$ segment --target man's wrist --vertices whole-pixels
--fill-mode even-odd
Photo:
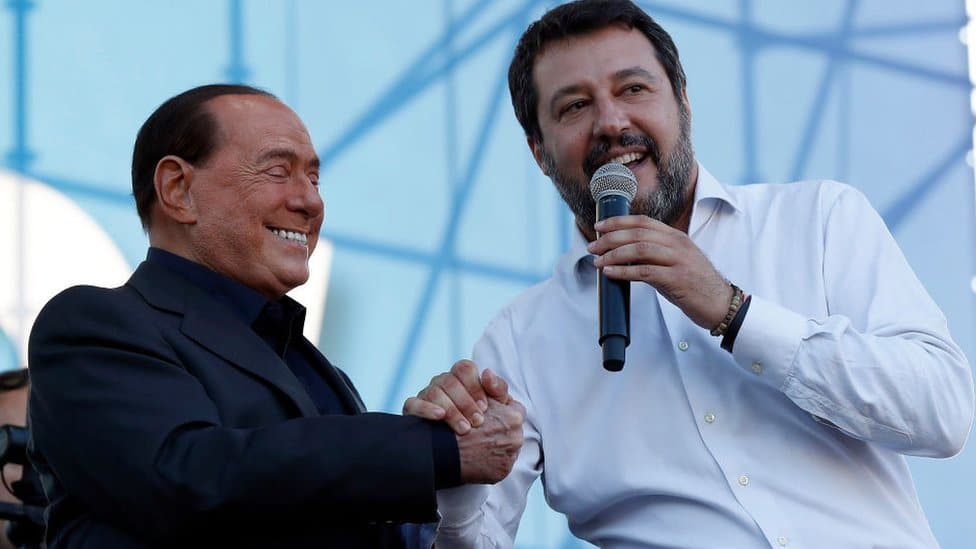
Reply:
[[[732,290],[732,294],[726,315],[709,333],[713,336],[724,336],[726,333],[731,323],[741,306],[745,297],[743,291],[733,283],[728,283]]]

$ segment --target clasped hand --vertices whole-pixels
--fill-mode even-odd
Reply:
[[[403,407],[403,413],[432,420],[444,420],[457,434],[461,468],[461,481],[467,483],[494,483],[503,479],[511,470],[521,448],[523,439],[522,426],[525,415],[524,406],[509,396],[507,383],[487,369],[479,376],[474,362],[462,360],[454,364],[450,371],[435,376],[427,387],[420,391],[417,396],[408,398]]]

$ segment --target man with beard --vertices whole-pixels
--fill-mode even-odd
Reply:
[[[512,396],[525,404],[524,445],[512,473],[496,486],[440,490],[437,546],[512,546],[529,487],[541,474],[548,504],[565,515],[574,534],[602,547],[937,547],[918,502],[904,455],[944,457],[959,453],[969,432],[975,406],[969,363],[949,335],[944,317],[915,277],[883,223],[859,191],[829,180],[785,185],[725,186],[695,161],[690,139],[691,111],[677,51],[668,33],[628,0],[582,0],[553,9],[529,27],[516,48],[508,76],[513,103],[533,155],[575,214],[580,237],[558,264],[553,277],[517,298],[495,318],[474,350],[475,363],[508,379]],[[614,278],[632,282],[630,341],[625,369],[615,374],[603,370],[597,338],[597,269]],[[622,162],[634,172],[639,186],[631,214],[594,224],[594,205],[586,184],[600,164]],[[476,410],[463,388],[475,382],[470,376],[441,376],[405,404],[405,411],[419,415]]]

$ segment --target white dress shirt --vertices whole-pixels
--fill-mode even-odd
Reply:
[[[975,413],[973,381],[968,361],[949,335],[946,320],[913,273],[881,219],[858,190],[831,180],[779,185],[723,186],[700,165],[689,234],[719,270],[753,297],[731,353],[646,283],[632,283],[630,344],[624,369],[616,374],[603,370],[597,338],[596,272],[581,236],[557,264],[553,277],[523,293],[493,320],[474,349],[473,360],[508,380],[512,396],[526,405],[525,443],[512,473],[498,485],[462,487],[438,493],[441,518],[436,547],[511,547],[529,488],[541,474],[548,505],[566,515],[573,534],[601,547],[778,548],[906,548],[938,546],[918,501],[903,454],[946,458],[962,450]]]

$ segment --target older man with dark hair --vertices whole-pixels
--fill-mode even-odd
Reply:
[[[245,86],[218,85],[195,88],[168,100],[153,113],[139,132],[133,155],[133,194],[151,245],[146,259],[121,288],[73,287],[53,298],[39,315],[30,336],[32,457],[49,497],[47,547],[405,547],[399,524],[436,521],[435,489],[502,479],[509,470],[521,444],[522,409],[516,401],[482,398],[481,418],[460,442],[447,423],[366,411],[352,383],[302,336],[304,308],[284,294],[308,279],[308,257],[315,250],[324,210],[319,191],[319,160],[305,127],[293,111],[266,92]],[[483,379],[491,395],[504,395],[504,383],[489,376]],[[470,363],[462,361],[453,371],[475,371]]]
[[[691,110],[677,49],[666,31],[628,0],[582,0],[554,8],[529,27],[518,44],[508,77],[514,108],[537,164],[549,176],[575,215],[579,231],[573,248],[558,262],[553,277],[518,297],[493,320],[473,352],[475,362],[507,378],[512,394],[526,405],[525,443],[511,476],[493,487],[460,487],[439,493],[442,516],[436,547],[511,547],[531,484],[541,475],[548,505],[567,516],[572,533],[602,547],[804,548],[937,547],[918,502],[904,455],[947,457],[960,452],[971,426],[974,408],[973,380],[968,362],[948,332],[945,319],[912,272],[881,219],[858,190],[830,180],[779,185],[723,186],[696,161],[690,139]],[[631,286],[631,339],[623,372],[605,372],[597,340],[597,271],[612,279],[640,282]],[[597,223],[588,181],[602,164],[623,163],[635,174],[637,189],[630,213]],[[475,382],[472,376],[438,380],[404,405],[407,413],[470,411],[470,397],[457,389]]]

